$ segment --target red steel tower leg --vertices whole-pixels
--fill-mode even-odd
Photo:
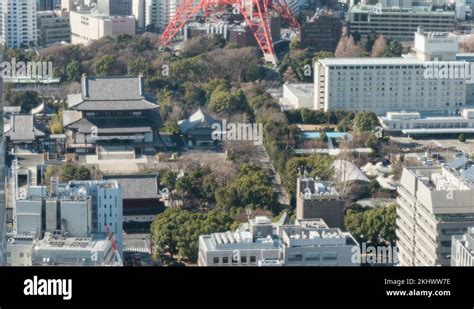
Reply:
[[[194,0],[182,0],[182,1],[175,14],[162,34],[160,38],[160,46],[166,46],[179,31],[184,27],[186,23],[190,18],[194,17],[199,10],[207,11],[208,1],[204,0],[200,1],[198,4],[194,4]]]
[[[288,21],[290,27],[297,31],[300,31],[300,25],[297,19],[293,14],[286,1],[284,0],[273,0],[272,4],[272,8],[284,19]]]
[[[175,15],[169,23],[160,38],[160,46],[167,46],[171,41],[185,25],[187,21],[196,15],[200,11],[207,16],[210,9],[217,6],[232,5],[238,9],[253,33],[259,46],[263,53],[266,60],[276,65],[277,61],[274,50],[273,45],[269,22],[270,15],[268,10],[273,9],[283,17],[281,18],[288,19],[292,27],[299,30],[299,24],[284,0],[201,0],[197,3],[192,0],[183,0],[177,10]],[[251,9],[245,5],[252,3]]]
[[[257,41],[257,42],[263,53],[266,61],[271,62],[276,65],[277,61],[273,47],[272,38],[268,21],[268,12],[267,8],[266,3],[263,3],[258,0],[253,0],[252,3],[255,9],[256,7],[256,12],[248,12],[242,7],[240,7],[240,11],[253,33]],[[249,18],[250,15],[252,19]]]

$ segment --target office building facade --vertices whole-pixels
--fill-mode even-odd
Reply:
[[[388,112],[401,110],[450,115],[454,114],[466,105],[466,78],[459,76],[449,76],[442,78],[427,78],[425,74],[426,66],[436,60],[443,61],[449,65],[464,65],[465,62],[456,60],[456,54],[458,46],[457,40],[446,33],[426,33],[421,27],[416,34],[414,53],[405,55],[399,58],[331,58],[321,59],[315,62],[314,74],[315,78],[315,98],[314,109],[326,111],[339,109],[357,111],[371,111],[379,115],[384,115]]]
[[[426,31],[433,32],[451,32],[455,31],[456,23],[456,18],[455,11],[447,11],[434,9],[430,6],[416,6],[404,8],[392,7],[382,8],[382,6],[356,4],[350,8],[348,20],[349,19],[351,33],[358,32],[363,38],[372,33],[382,34],[384,37],[400,41],[413,41],[413,35],[416,31],[418,27],[424,27]]]
[[[311,48],[317,51],[323,51],[334,52],[336,49],[342,33],[342,23],[341,19],[333,15],[331,12],[316,13],[314,17],[303,25],[301,29],[300,40],[301,48]]]
[[[110,16],[95,12],[87,8],[84,8],[79,11],[70,11],[71,35],[71,44],[80,44],[87,45],[94,41],[104,37],[115,37],[119,35],[125,34],[133,36],[136,32],[136,22],[134,16]]]
[[[1,0],[1,9],[2,35],[1,37],[3,46],[10,48],[27,48],[30,46],[37,44],[37,32],[36,9],[36,0]]]
[[[69,43],[71,42],[71,30],[69,14],[65,12],[61,11],[45,11],[41,12],[37,12],[38,46],[47,46],[62,42]]]
[[[472,203],[474,194],[472,170],[467,170],[463,167],[457,169],[449,165],[438,167],[422,167],[404,168],[398,189],[397,208],[398,217],[396,221],[397,227],[396,234],[398,239],[397,244],[399,251],[399,262],[401,266],[449,266],[451,262],[452,235],[463,235],[469,227],[474,225],[474,207]]]
[[[344,228],[344,201],[340,196],[331,183],[327,182],[323,182],[308,176],[305,176],[297,179],[297,196],[296,219],[300,220],[322,218],[330,228]]]
[[[97,9],[99,13],[104,14],[110,16],[127,16],[132,15],[132,0],[97,0]]]
[[[474,267],[474,227],[470,227],[464,235],[456,235],[452,237],[451,262],[451,266],[463,266]]]
[[[248,228],[239,230],[234,232],[216,233],[208,235],[199,235],[199,248],[198,265],[203,266],[359,266],[358,262],[353,258],[354,248],[358,248],[358,242],[348,233],[343,232],[338,228],[330,229],[321,219],[315,220],[297,220],[297,225],[273,225],[269,218],[257,216],[249,221]]]
[[[36,234],[40,240],[47,233],[54,233],[59,231],[66,237],[89,237],[92,233],[113,234],[119,251],[123,251],[123,205],[122,190],[117,181],[72,181],[67,184],[58,184],[56,179],[51,179],[51,191],[45,186],[29,187],[27,193],[15,199],[15,234]]]

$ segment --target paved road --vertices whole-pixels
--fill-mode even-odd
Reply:
[[[273,186],[276,190],[278,194],[280,204],[285,205],[289,205],[290,201],[289,196],[286,190],[282,184],[281,179],[270,159],[266,150],[263,145],[259,145],[258,148],[257,155],[260,161],[264,168],[271,170],[273,175]]]
[[[150,250],[150,239],[151,237],[149,233],[143,234],[144,233],[136,234],[132,234],[128,233],[130,234],[124,234],[123,241],[124,239],[124,245],[125,249],[145,249],[145,251],[149,252]]]

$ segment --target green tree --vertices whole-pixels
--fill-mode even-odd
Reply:
[[[325,131],[321,131],[320,134],[320,139],[325,142],[327,143],[329,138],[326,132]]]
[[[340,112],[342,111],[336,111],[336,114],[340,114],[338,115],[338,119],[340,119],[338,125],[338,130],[345,132],[351,131],[353,127],[353,122],[355,117],[355,113],[353,112],[349,112],[348,114],[342,113]]]
[[[375,155],[378,155],[380,153],[381,147],[382,139],[378,138],[374,133],[371,133],[368,138],[365,144],[367,148],[368,147],[370,148],[374,151]]]
[[[387,46],[383,52],[382,51],[381,57],[400,57],[403,52],[403,47],[398,41],[392,40],[387,40]]]
[[[69,163],[65,165],[64,165],[61,170],[60,173],[60,180],[64,182],[69,182],[67,181],[75,180],[77,167],[73,164]]]
[[[117,62],[115,57],[111,55],[105,55],[96,60],[93,65],[93,69],[96,75],[101,76],[108,76],[113,75],[114,70],[116,66]]]
[[[175,108],[175,103],[173,99],[173,94],[171,91],[167,90],[161,90],[157,95],[157,97],[159,104],[160,109],[160,113],[163,118],[164,119],[168,119],[169,114],[173,111],[174,106]]]
[[[268,95],[266,94],[262,94],[264,95],[259,95],[252,98],[249,103],[250,107],[254,110],[257,110],[273,102],[272,98]]]
[[[52,177],[58,177],[60,172],[60,170],[58,166],[52,165],[48,165],[44,173],[44,182],[49,188],[50,184],[50,181]]]
[[[393,244],[397,239],[395,231],[396,231],[396,223],[397,213],[396,215],[397,204],[386,206],[376,208],[364,209],[363,211],[359,211],[348,209],[345,216],[345,226],[348,231],[361,242],[367,242],[375,244],[378,244],[384,240]]]
[[[373,194],[379,190],[380,189],[380,185],[377,180],[373,179],[372,179],[369,184],[369,189],[372,194]]]
[[[150,63],[146,58],[142,57],[139,57],[134,60],[128,64],[128,74],[132,76],[137,76],[141,75],[146,77],[150,75],[151,75],[151,67]]]
[[[299,157],[294,157],[287,161],[286,163],[283,180],[286,188],[289,188],[289,192],[292,197],[296,197],[296,179],[299,173],[304,171],[308,172],[310,176],[317,177],[323,180],[329,180],[333,173],[332,163],[334,162],[334,158],[324,155],[311,155],[313,156]]]
[[[359,132],[366,132],[374,130],[379,124],[377,116],[374,113],[370,112],[360,112],[355,115],[353,122],[354,129],[355,129]]]
[[[20,91],[18,92],[11,92],[6,99],[10,104],[10,106],[21,106],[21,112],[24,113],[29,113],[32,109],[36,107],[40,104],[40,100],[37,92],[31,91]]]
[[[316,110],[311,110],[307,108],[303,108],[302,110],[301,108],[301,118],[303,123],[308,124],[323,124],[327,122],[326,114],[322,111]]]
[[[206,102],[206,92],[201,88],[194,83],[186,82],[184,85],[184,94],[183,99],[182,97],[184,103],[189,106],[201,106],[205,104]]]
[[[219,206],[224,209],[237,208],[245,208],[250,207],[255,209],[259,208],[271,210],[275,210],[278,205],[278,197],[273,189],[271,177],[261,168],[250,164],[243,164],[240,169],[238,176],[231,184],[223,188],[217,189],[216,194],[216,201]]]
[[[77,167],[74,173],[75,180],[91,180],[91,172],[88,168],[84,166]]]
[[[66,68],[67,80],[69,82],[79,82],[81,79],[81,64],[76,60],[72,60],[71,62],[67,64]]]
[[[252,82],[260,80],[265,78],[265,70],[262,66],[258,64],[256,60],[251,62],[250,62],[246,68],[245,67],[244,80],[247,82]]]
[[[290,44],[290,50],[300,49],[301,47],[301,43],[298,37],[295,36],[292,40]]]
[[[378,35],[373,31],[371,31],[367,36],[365,47],[366,52],[371,52],[374,44],[378,37]]]
[[[209,101],[208,108],[212,111],[219,113],[225,113],[230,114],[237,111],[245,111],[246,107],[245,96],[241,90],[229,91],[221,87],[219,87],[213,91]]]
[[[73,180],[91,180],[91,173],[89,169],[87,167],[83,166],[78,167],[77,165],[70,163],[62,166],[62,167],[59,173],[60,179],[63,182],[67,182]]]
[[[466,137],[464,133],[460,133],[462,134],[459,134],[458,139],[459,142],[464,143],[466,142]]]
[[[186,258],[194,262],[197,260],[199,245],[198,243],[199,235],[227,231],[233,222],[232,218],[226,214],[220,212],[214,211],[207,213],[193,213],[186,210],[169,208],[157,216],[151,226],[151,233],[154,249],[159,254],[168,254],[172,257],[177,254],[182,258]]]
[[[63,120],[62,113],[63,115],[63,110],[61,109],[55,114],[50,122],[50,127],[51,133],[56,134],[60,134],[64,133]]]

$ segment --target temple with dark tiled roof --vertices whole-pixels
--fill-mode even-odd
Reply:
[[[154,96],[144,92],[144,81],[142,77],[92,77],[82,76],[82,92],[68,96],[68,111],[63,112],[63,122],[66,132],[68,149],[74,151],[78,154],[83,153],[96,153],[100,155],[101,150],[109,155],[129,152],[133,154],[153,154],[164,147],[159,135],[159,129],[162,125],[162,120],[159,111],[159,107]]]

